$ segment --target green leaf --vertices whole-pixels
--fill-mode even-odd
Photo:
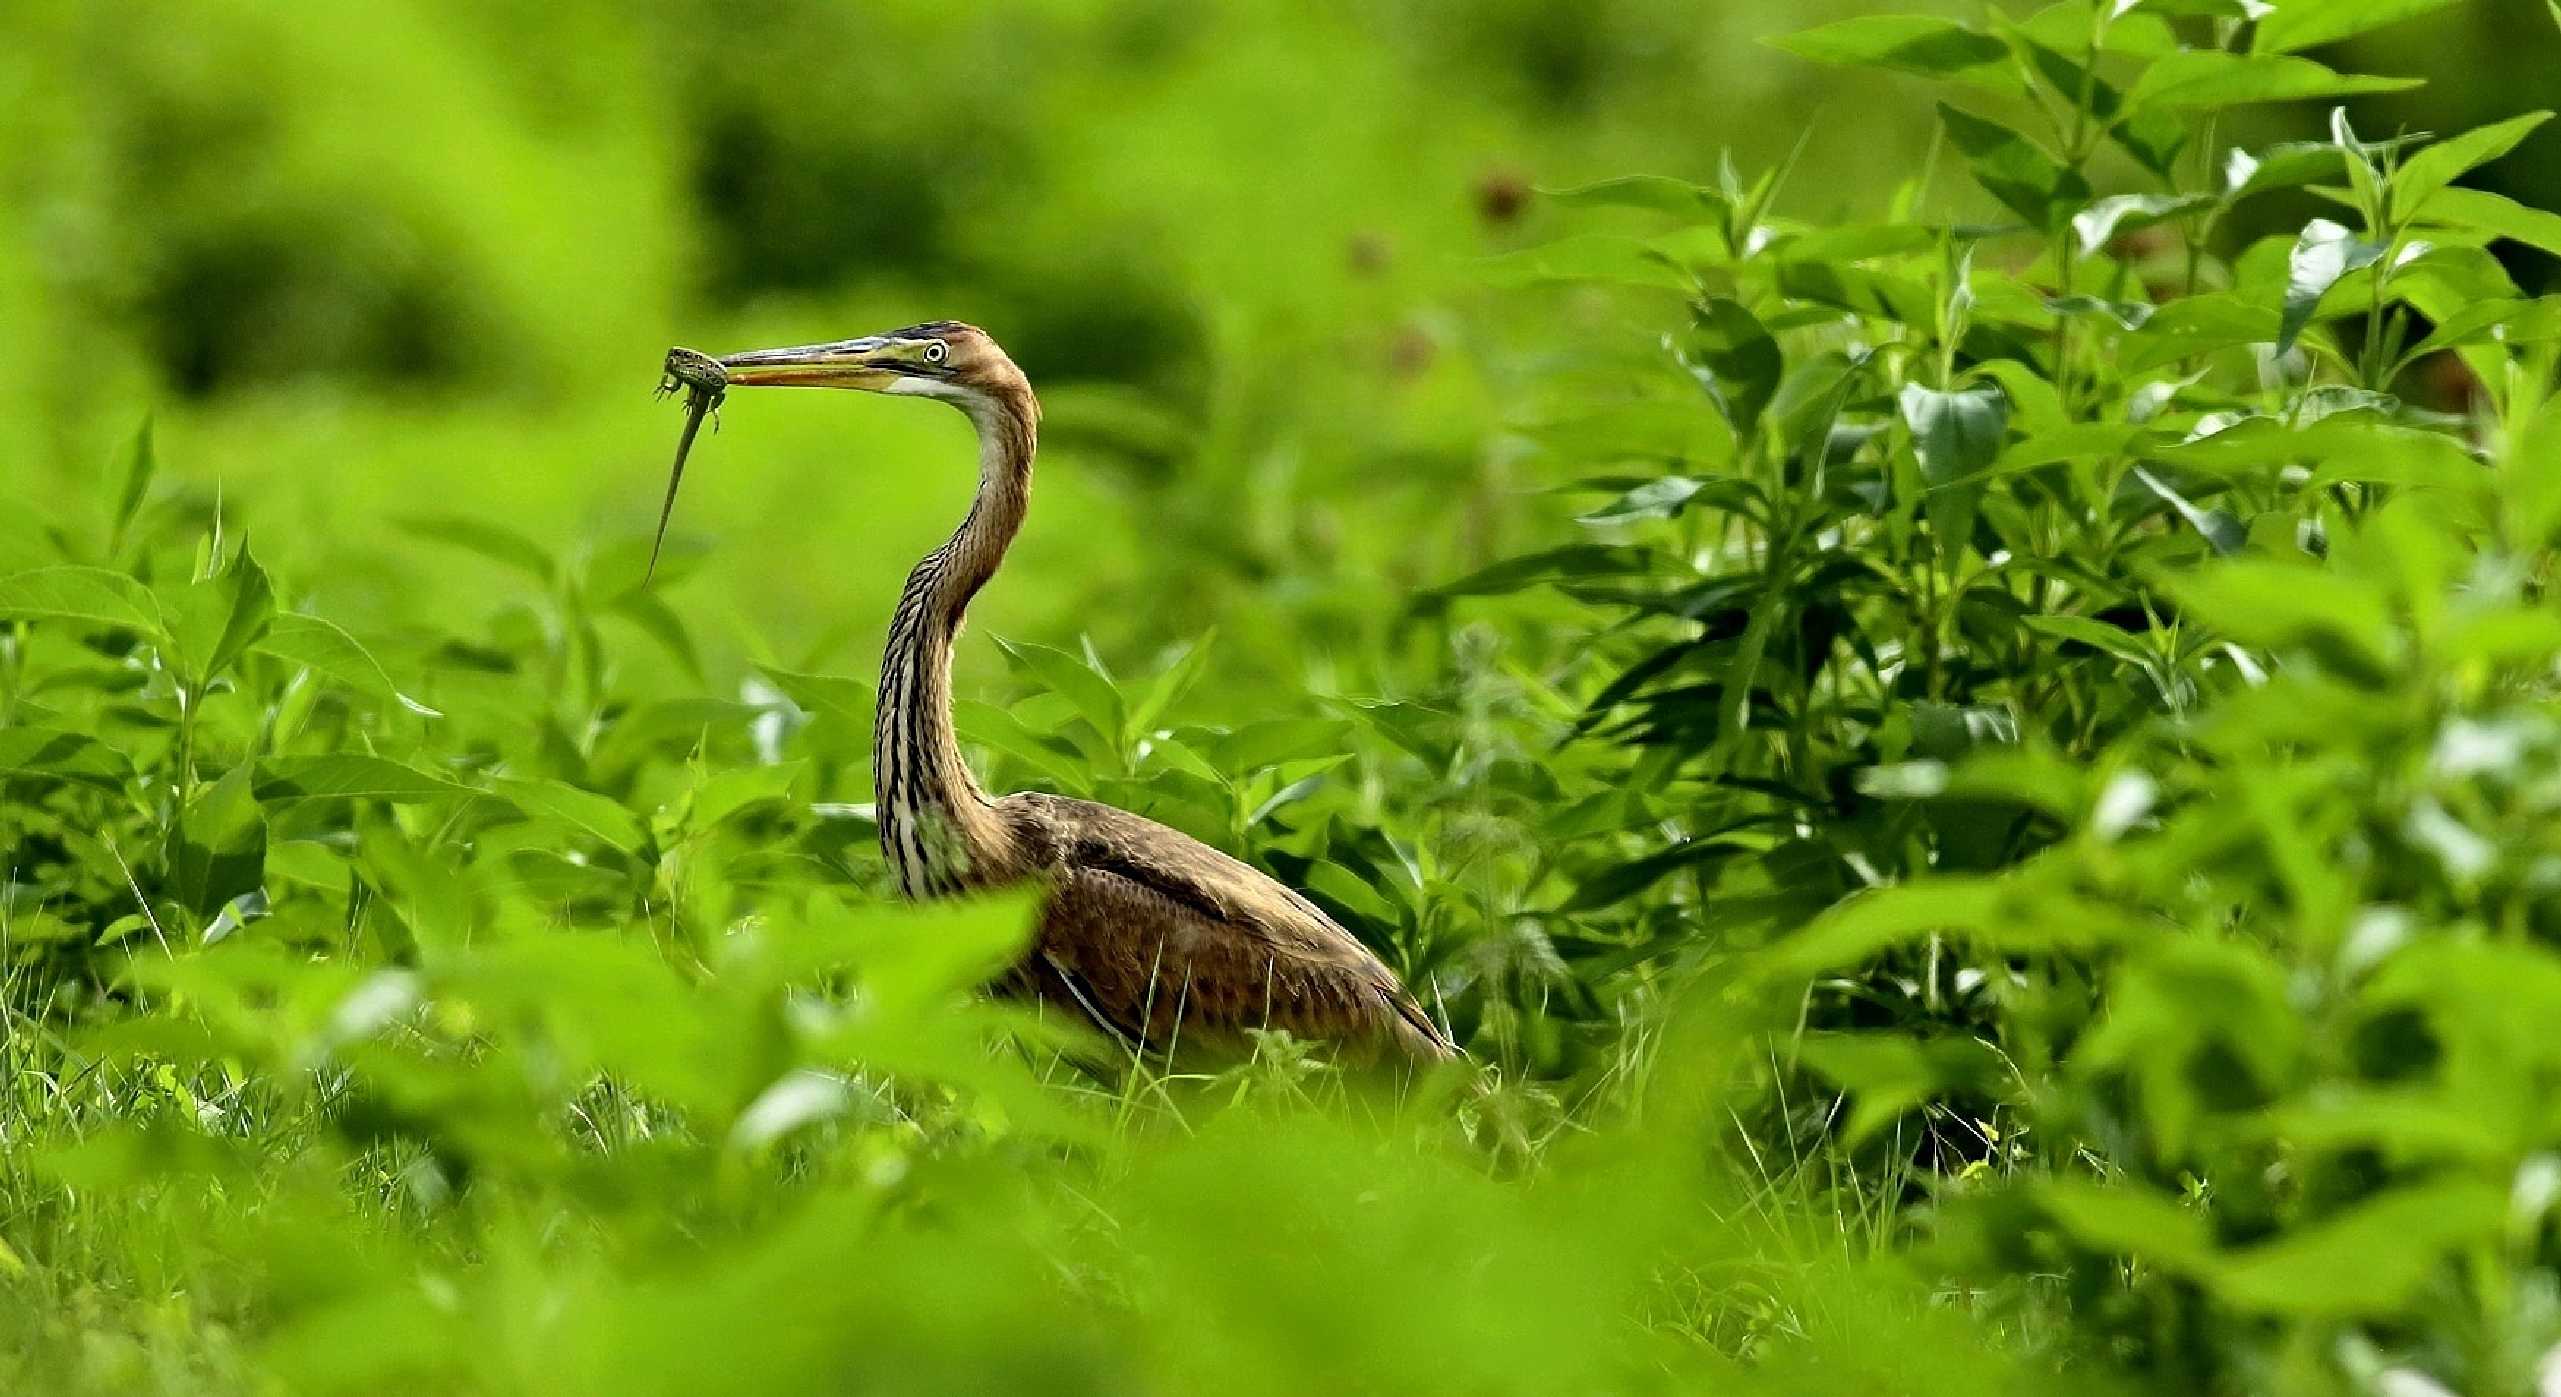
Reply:
[[[958,699],[954,706],[956,730],[963,739],[1013,758],[1032,768],[1056,788],[1070,794],[1090,794],[1094,772],[1084,756],[1065,740],[1036,732],[1007,710],[974,700]]]
[[[2337,1318],[2396,1315],[2455,1253],[2497,1241],[2507,1214],[2507,1190],[2484,1183],[2454,1179],[2395,1190],[2315,1225],[2292,1229],[2278,1239],[2228,1259],[2210,1284],[2224,1298],[2246,1309],[2295,1316]]]
[[[2260,21],[2253,40],[2253,49],[2262,54],[2288,53],[2331,44],[2386,26],[2446,8],[2457,0],[2282,0],[2271,15]]]
[[[1146,692],[1131,709],[1130,725],[1133,732],[1146,733],[1155,729],[1164,715],[1191,689],[1205,671],[1215,634],[1211,632],[1184,646],[1179,657],[1151,681]]]
[[[1756,852],[1755,846],[1738,841],[1718,839],[1700,839],[1684,842],[1644,857],[1607,866],[1579,882],[1572,898],[1559,910],[1570,913],[1596,910],[1616,905],[1638,895],[1677,873],[1713,866]]]
[[[147,496],[157,469],[153,420],[146,416],[120,455],[112,475],[113,487],[110,499],[110,555],[121,554],[131,524],[138,515]]]
[[[1742,304],[1728,297],[1716,297],[1700,305],[1682,345],[1683,354],[1739,438],[1751,435],[1773,398],[1786,368],[1780,347],[1765,326]]]
[[[1685,269],[1643,240],[1597,234],[1574,237],[1487,259],[1481,264],[1487,281],[1497,286],[1526,286],[1550,283],[1601,283],[1684,292],[1692,291],[1696,281]]]
[[[300,665],[374,699],[399,706],[424,717],[441,717],[440,713],[401,692],[379,661],[344,629],[321,617],[285,612],[276,616],[253,648],[293,664]]]
[[[1963,1035],[1946,1035],[1924,1039],[1888,1032],[1810,1034],[1797,1044],[1803,1062],[1852,1093],[1853,1103],[1845,1128],[1844,1144],[1854,1147],[1933,1097],[1953,1092],[1980,1093],[1998,1086],[2006,1074],[1999,1052],[1983,1040]]]
[[[2002,904],[2000,884],[1990,879],[1942,877],[1919,883],[1882,889],[1840,903],[1801,932],[1776,947],[1761,963],[1763,974],[1782,983],[1833,970],[1848,969],[1893,946],[1940,932],[1974,932],[1998,921]]]
[[[2086,645],[2122,660],[2147,667],[2154,661],[2151,652],[2138,637],[2113,625],[2079,616],[2047,615],[2027,617],[2025,624],[2038,632]]]
[[[2228,555],[2240,551],[2247,543],[2247,530],[2227,513],[2200,507],[2149,468],[2136,467],[2131,474],[2136,482],[2166,504],[2210,543],[2218,554]]]
[[[2297,188],[2345,178],[2347,153],[2334,143],[2305,141],[2278,144],[2254,153],[2234,148],[2224,162],[2222,179],[2225,201],[2230,202],[2272,190]]]
[[[1429,595],[1436,600],[1473,596],[1503,595],[1562,580],[1628,575],[1644,571],[1646,555],[1635,550],[1597,543],[1564,546],[1507,559],[1434,589]]]
[[[1116,744],[1123,740],[1127,710],[1115,684],[1083,659],[1046,645],[1001,640],[997,642],[1017,671],[1066,698],[1106,741]]]
[[[480,519],[457,516],[415,516],[398,521],[400,527],[418,537],[460,548],[485,558],[518,569],[547,584],[559,574],[556,562],[540,545],[511,529]]]
[[[133,774],[123,755],[86,734],[24,725],[0,727],[0,773],[48,776],[111,788],[120,788]]]
[[[332,799],[379,799],[396,804],[477,794],[469,788],[386,758],[360,753],[346,752],[325,755],[269,757],[257,763],[254,790],[255,799],[269,804]]]
[[[528,816],[565,825],[626,854],[636,854],[648,844],[648,834],[639,817],[619,803],[599,794],[549,778],[501,778],[493,783],[493,789]]]
[[[1994,385],[1950,392],[1907,383],[1899,396],[1899,409],[1911,433],[1927,494],[1924,502],[1947,556],[1953,558],[1969,541],[1986,474],[2000,457],[2009,422],[2008,398]]]
[[[157,602],[142,584],[120,573],[92,567],[65,565],[37,569],[0,577],[0,619],[56,619],[80,621],[135,630],[150,636],[161,635],[164,622]]]
[[[2098,200],[2073,217],[2072,226],[2085,256],[2097,254],[2121,231],[2133,231],[2212,206],[2214,201],[2209,195],[2119,195]]]
[[[876,699],[874,686],[866,681],[848,677],[807,674],[760,663],[756,668],[795,705],[808,713],[829,715],[851,725],[856,731],[868,731],[872,723]]]
[[[609,605],[610,612],[629,622],[658,643],[679,665],[685,674],[698,684],[704,682],[704,671],[699,652],[682,619],[656,592],[634,590],[618,596]],[[669,578],[668,570],[661,568],[661,578]]]
[[[1608,207],[1640,209],[1688,218],[1717,214],[1728,207],[1725,196],[1716,190],[1664,176],[1631,175],[1560,190],[1541,191],[1544,196],[1567,208]]]
[[[201,791],[190,801],[171,829],[166,845],[171,891],[182,905],[209,918],[234,898],[258,889],[262,878],[268,830],[252,792],[252,769],[244,763]]]
[[[2091,202],[2091,189],[2079,173],[2065,168],[2035,143],[2007,127],[1942,103],[1937,110],[1953,142],[1965,156],[1976,179],[1989,193],[2040,231],[2052,231]]]
[[[2441,351],[2492,340],[2512,344],[2539,343],[2561,338],[2561,297],[2547,297],[2531,300],[2504,298],[2468,303],[2437,324],[2429,335],[2404,353],[2400,362],[2403,367]]]
[[[1633,487],[1602,508],[1576,517],[1578,523],[1598,527],[1618,526],[1643,520],[1675,518],[1694,504],[1704,504],[1740,513],[1759,496],[1749,482],[1737,480],[1704,480],[1683,476],[1667,476]]]
[[[2529,207],[2493,192],[2450,186],[2435,193],[2415,214],[2420,222],[2465,228],[2528,245],[2561,257],[2561,214]]]
[[[1832,65],[1880,68],[1925,76],[1957,79],[2008,92],[2018,91],[2021,86],[2008,68],[2009,49],[1999,38],[1941,19],[1906,14],[1855,18],[1770,39],[1773,46],[1809,60]]]
[[[2278,353],[2289,352],[2316,315],[2322,299],[2346,276],[2374,265],[2389,251],[2385,245],[2364,241],[2344,226],[2326,219],[2316,219],[2305,228],[2289,257],[2288,277],[2277,343]]]
[[[2137,11],[2160,15],[2242,20],[2258,19],[2274,11],[2275,5],[2268,0],[2111,0],[2111,17],[2121,19]]]
[[[2472,131],[2424,148],[2407,159],[2391,179],[2396,209],[2421,210],[2433,196],[2476,168],[2504,157],[2552,116],[2550,111],[2540,111]]]
[[[1221,768],[1235,777],[1288,762],[1341,756],[1349,751],[1350,723],[1340,719],[1271,719],[1247,724],[1214,740],[1209,753]]]
[[[2211,1228],[2203,1214],[2168,1197],[2133,1186],[2110,1187],[2075,1178],[2048,1178],[2035,1185],[2034,1198],[2065,1234],[2078,1244],[2101,1253],[2136,1257],[2173,1267],[2184,1274],[2194,1274],[2212,1261],[2214,1250]]]
[[[2417,80],[2341,74],[2313,60],[2276,54],[2243,55],[2211,50],[2187,50],[2156,62],[2136,84],[2127,101],[2135,108],[2200,112],[2254,104],[2315,99],[2332,99],[2370,93],[2403,91],[2421,85]]]
[[[2168,588],[2191,616],[2244,643],[2274,650],[2302,646],[2358,678],[2376,682],[2390,673],[2402,654],[2402,641],[2385,600],[2361,579],[2303,564],[2256,558],[2229,558],[2210,568],[2166,580]]]
[[[201,685],[223,674],[237,658],[265,632],[275,613],[274,594],[269,579],[244,546],[220,576],[194,583],[179,593],[176,605],[166,611],[173,646],[191,685]]]

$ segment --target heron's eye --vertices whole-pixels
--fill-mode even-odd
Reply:
[[[946,343],[939,341],[929,341],[922,353],[926,363],[937,365],[944,363],[949,355]]]

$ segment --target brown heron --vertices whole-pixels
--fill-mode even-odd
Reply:
[[[1449,1039],[1376,955],[1303,896],[1255,868],[1160,823],[1102,804],[1033,792],[990,799],[964,762],[952,717],[951,654],[967,605],[996,572],[1026,516],[1041,410],[1026,377],[989,335],[969,325],[944,320],[859,339],[706,358],[681,349],[669,355],[670,384],[693,389],[686,439],[727,388],[773,386],[846,388],[944,401],[973,422],[981,445],[976,495],[958,530],[912,569],[892,616],[877,695],[873,755],[880,846],[903,894],[912,898],[950,896],[1032,881],[1046,890],[1036,942],[1009,982],[1087,1019],[1131,1050],[1168,1052],[1183,1044],[1233,1050],[1257,1027],[1340,1044],[1356,1055],[1435,1061],[1457,1055]]]

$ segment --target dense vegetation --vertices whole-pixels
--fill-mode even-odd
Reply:
[[[1399,334],[1210,322],[1108,287],[1083,308],[1020,290],[1035,374],[1094,343],[1115,390],[1054,394],[1049,472],[1021,569],[999,581],[960,725],[996,786],[1107,799],[1260,863],[1307,891],[1396,965],[1469,1049],[1467,1070],[1385,1088],[1280,1035],[1216,1074],[1100,1068],[1073,1028],[976,994],[1028,933],[1022,901],[912,909],[883,889],[868,807],[870,683],[827,614],[884,605],[902,555],[850,565],[821,596],[698,602],[722,567],[753,568],[688,539],[643,582],[653,484],[572,545],[488,499],[399,514],[394,547],[355,550],[242,523],[258,516],[136,430],[81,490],[31,490],[0,527],[0,1386],[29,1391],[694,1391],[822,1389],[2524,1392],[2561,1363],[2561,303],[2519,285],[2561,242],[2561,217],[2485,188],[2479,173],[2539,136],[2544,113],[2436,133],[2361,129],[2344,104],[2407,85],[2309,56],[2443,7],[2422,0],[2068,0],[2027,17],[1858,16],[1778,41],[1796,59],[1935,84],[1927,165],[1854,208],[1784,164],[1698,183],[1657,175],[1478,191],[1498,243],[1442,315]],[[920,264],[991,257],[928,200],[821,237],[773,152],[757,84],[714,59],[687,77],[706,98],[707,190],[749,250],[719,261],[711,294],[795,294],[826,283],[828,237]],[[238,344],[173,301],[160,370],[180,395],[290,377],[308,353],[355,372],[470,379],[416,344]],[[965,472],[917,406],[739,397],[689,503],[781,431],[911,435],[920,463],[880,488]],[[1073,472],[1114,468],[1160,510],[1124,549]],[[162,271],[296,305],[289,272]],[[2233,146],[2269,102],[2335,113],[2312,129]],[[1009,612],[1003,594],[1090,564],[1099,580]],[[1007,171],[1006,111],[970,129]]]

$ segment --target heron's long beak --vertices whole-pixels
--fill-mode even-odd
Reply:
[[[891,342],[879,336],[814,345],[753,351],[727,356],[718,360],[731,387],[776,386],[816,386],[880,391],[901,376],[901,367],[890,354]]]

